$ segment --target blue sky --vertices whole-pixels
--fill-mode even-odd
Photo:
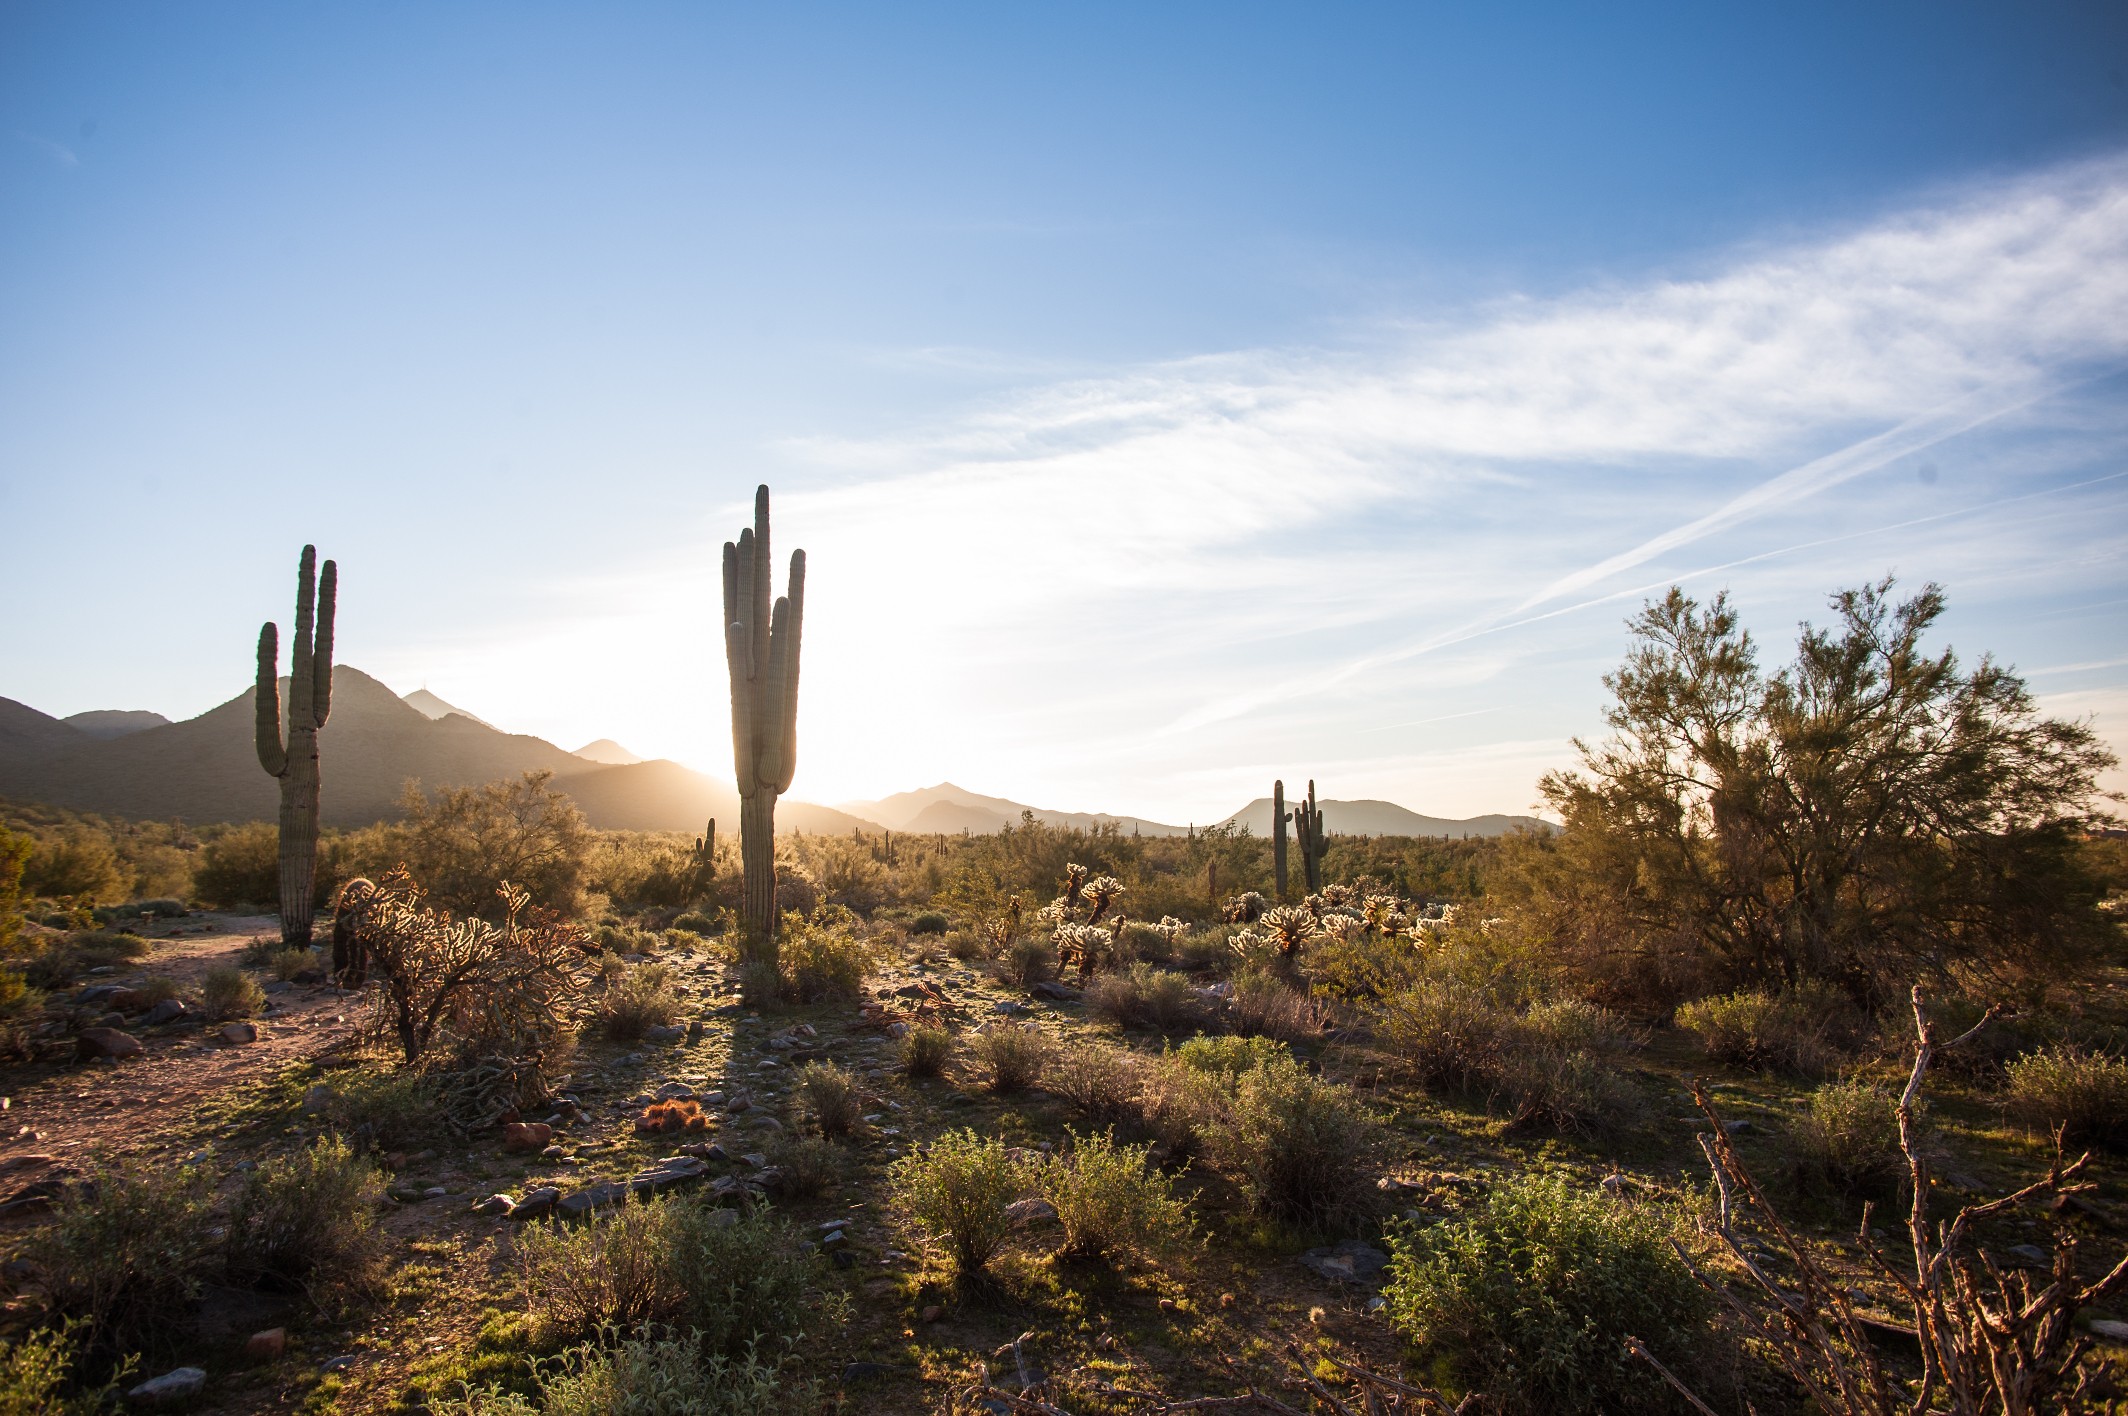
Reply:
[[[116,705],[188,716],[239,691],[259,620],[287,616],[294,551],[310,539],[343,564],[342,660],[569,746],[600,735],[728,774],[714,566],[756,480],[776,487],[778,540],[813,556],[797,795],[832,802],[942,779],[1060,807],[1212,819],[1282,775],[1447,815],[1520,808],[1598,716],[1633,606],[1671,581],[1731,590],[1772,652],[1838,588],[1888,573],[1949,587],[1948,642],[2017,664],[2053,707],[2128,742],[2128,12],[2116,4],[781,7],[492,5],[0,5],[0,506],[13,611],[0,619],[0,693],[57,713]]]

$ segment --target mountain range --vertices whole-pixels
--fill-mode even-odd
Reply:
[[[405,784],[412,779],[428,790],[472,785],[544,770],[600,829],[698,831],[712,816],[736,831],[739,803],[735,789],[667,759],[644,760],[607,738],[572,753],[535,736],[506,733],[422,688],[402,697],[372,676],[344,664],[335,666],[332,712],[320,736],[324,776],[321,815],[325,825],[355,827],[397,817]],[[253,691],[248,687],[224,704],[180,723],[143,710],[95,710],[60,719],[0,697],[0,796],[133,819],[179,819],[200,824],[274,818],[279,786],[258,767],[253,740]],[[924,834],[990,833],[1032,817],[1055,827],[1089,829],[1111,825],[1125,833],[1176,837],[1194,828],[1121,815],[1050,810],[942,784],[833,808],[789,799],[778,803],[778,828],[813,833],[887,829]],[[1457,821],[1427,817],[1386,801],[1321,801],[1326,829],[1335,834],[1490,836],[1547,825],[1533,817],[1492,815]],[[1271,834],[1270,801],[1262,797],[1217,825],[1245,825],[1258,837]]]

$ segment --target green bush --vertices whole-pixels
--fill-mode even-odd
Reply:
[[[218,966],[208,970],[199,986],[202,1010],[210,1020],[217,1021],[251,1017],[263,1007],[266,997],[258,982],[234,966]]]
[[[1836,1082],[1818,1086],[1808,1100],[1808,1110],[1794,1129],[1798,1168],[1804,1176],[1850,1194],[1875,1194],[1894,1189],[1907,1170],[1900,1144],[1896,1098],[1884,1089],[1861,1082]]]
[[[599,1028],[607,1038],[617,1041],[640,1040],[652,1026],[670,1026],[680,1013],[682,1002],[674,987],[671,967],[658,963],[648,963],[628,968],[610,979],[598,1007]]]
[[[1159,1259],[1188,1243],[1193,1234],[1187,1204],[1175,1195],[1171,1179],[1148,1169],[1148,1147],[1116,1146],[1109,1135],[1073,1136],[1069,1152],[1043,1161],[1037,1182],[1043,1196],[1056,1208],[1064,1237],[1060,1252],[1072,1258],[1129,1253],[1148,1260]]]
[[[31,987],[23,973],[13,968],[0,968],[0,1057],[26,1060],[32,1053],[32,1029],[39,1020],[45,1000],[42,991]]]
[[[905,1071],[912,1077],[934,1077],[940,1075],[953,1050],[954,1042],[952,1032],[942,1027],[914,1026],[899,1040],[899,1056]]]
[[[2067,1140],[2116,1143],[2128,1135],[2128,1060],[2065,1043],[2031,1053],[2008,1063],[2005,1097],[2013,1114],[2050,1131],[2061,1128]]]
[[[411,1069],[349,1068],[332,1072],[325,1081],[322,1114],[329,1126],[362,1149],[382,1153],[415,1149],[439,1136],[442,1128],[439,1090],[435,1080]]]
[[[1426,1085],[1469,1092],[1504,1110],[1512,1122],[1538,1121],[1560,1129],[1585,1131],[1621,1128],[1638,1120],[1646,1109],[1639,1093],[1615,1066],[1615,1056],[1636,1040],[1614,1014],[1575,998],[1542,1002],[1520,1011],[1496,1002],[1481,985],[1451,975],[1427,976],[1376,1003],[1376,1030],[1388,1053]]]
[[[1664,1212],[1616,1201],[1595,1186],[1572,1186],[1559,1174],[1524,1174],[1505,1181],[1464,1213],[1430,1224],[1401,1223],[1391,1230],[1391,1277],[1384,1291],[1390,1324],[1431,1356],[1446,1362],[1462,1383],[1489,1396],[1488,1408],[1516,1415],[1672,1410],[1665,1387],[1623,1346],[1627,1337],[1638,1337],[1674,1371],[1690,1374],[1706,1355],[1712,1300],[1669,1246],[1678,1225]]]
[[[1246,1036],[1271,1038],[1290,1043],[1313,1039],[1323,1031],[1323,1013],[1318,1003],[1268,970],[1247,970],[1232,979],[1226,1008],[1228,1019],[1235,1031]]]
[[[945,914],[939,912],[931,911],[918,914],[908,927],[908,933],[913,936],[926,935],[945,935],[948,931],[950,922]]]
[[[1225,1091],[1233,1092],[1244,1074],[1291,1062],[1291,1052],[1285,1043],[1262,1037],[1203,1036],[1190,1039],[1181,1044],[1172,1055],[1176,1061],[1193,1071],[1215,1079]]]
[[[1160,1058],[1148,1060],[1139,1070],[1134,1105],[1138,1121],[1165,1150],[1170,1161],[1182,1161],[1202,1153],[1226,1105],[1227,1095],[1214,1075],[1182,1064],[1174,1053]]]
[[[193,895],[203,904],[214,908],[271,907],[279,895],[279,851],[277,826],[267,822],[253,822],[231,827],[206,841],[199,855],[193,878]],[[321,870],[319,903],[323,903],[328,885]]]
[[[771,1146],[768,1155],[774,1173],[769,1177],[770,1187],[778,1197],[801,1199],[819,1198],[831,1192],[841,1180],[844,1156],[840,1148],[821,1136],[789,1136]]]
[[[779,995],[787,1002],[802,1004],[830,1001],[854,1001],[861,995],[864,982],[875,964],[874,949],[846,924],[816,924],[794,914],[785,916],[785,927],[778,945]]]
[[[1035,1178],[1028,1167],[1014,1159],[1000,1140],[979,1137],[970,1129],[942,1134],[924,1154],[903,1155],[889,1170],[891,1202],[897,1222],[914,1243],[946,1259],[962,1275],[978,1275],[1003,1248],[1011,1233],[1005,1206],[1024,1196]]]
[[[56,1202],[53,1223],[29,1238],[25,1253],[42,1270],[57,1316],[83,1321],[83,1338],[95,1352],[112,1354],[164,1347],[180,1327],[181,1318],[197,1294],[218,1240],[212,1228],[213,1177],[205,1165],[139,1167],[102,1162]]]
[[[1105,974],[1095,980],[1088,992],[1088,1003],[1095,1012],[1121,1026],[1146,1026],[1165,1032],[1180,1030],[1197,1020],[1201,1011],[1188,976],[1139,962],[1125,972]]]
[[[383,1182],[373,1164],[355,1153],[342,1137],[319,1138],[309,1149],[263,1162],[246,1177],[227,1229],[231,1271],[252,1282],[304,1291],[321,1309],[333,1310],[374,1294],[382,1284],[383,1238],[376,1226],[376,1211],[383,1198]]]
[[[1001,1092],[1015,1091],[1029,1086],[1040,1077],[1051,1049],[1048,1039],[1034,1026],[1000,1022],[992,1025],[977,1037],[975,1049],[978,1060],[990,1071],[992,1089]]]
[[[669,1201],[654,1200],[643,1202],[630,1201],[575,1226],[527,1225],[519,1232],[517,1254],[528,1308],[544,1339],[584,1337],[609,1327],[632,1333],[679,1312],[685,1300],[671,1264],[678,1212]]]
[[[1047,940],[1038,936],[1024,935],[1011,940],[994,964],[994,972],[1003,981],[1023,988],[1053,976],[1056,966],[1055,952]]]
[[[806,1331],[812,1300],[807,1296],[819,1283],[819,1262],[797,1231],[763,1204],[733,1211],[690,1202],[675,1208],[669,1233],[669,1265],[674,1284],[684,1297],[672,1321],[697,1333],[710,1353],[737,1361],[751,1354],[775,1363],[790,1354]]]
[[[800,1067],[795,1077],[794,1098],[801,1114],[825,1137],[848,1136],[861,1123],[863,1108],[863,1095],[856,1078],[851,1072],[832,1062],[813,1062]]]
[[[1239,1074],[1231,1104],[1211,1129],[1210,1140],[1217,1163],[1239,1179],[1258,1212],[1306,1230],[1331,1232],[1347,1230],[1366,1215],[1377,1192],[1371,1167],[1380,1143],[1376,1129],[1351,1089],[1313,1076],[1288,1058]]]
[[[1677,1009],[1676,1024],[1696,1034],[1710,1058],[1740,1067],[1805,1076],[1819,1075],[1838,1062],[1842,1043],[1852,1029],[1852,1009],[1843,995],[1826,985],[1812,983],[1781,994],[1752,989],[1690,1002]]]
[[[493,1385],[427,1404],[434,1416],[784,1416],[789,1411],[809,1409],[817,1400],[811,1382],[789,1377],[749,1355],[735,1360],[720,1354],[704,1354],[701,1344],[690,1338],[650,1336],[610,1346],[587,1342],[537,1366],[534,1376],[535,1394],[521,1395]]]
[[[1078,1111],[1098,1124],[1113,1124],[1131,1114],[1138,1093],[1135,1055],[1122,1048],[1090,1040],[1067,1044],[1053,1053],[1043,1081],[1046,1089],[1070,1102]]]
[[[74,1375],[83,1358],[76,1341],[81,1324],[76,1320],[53,1328],[31,1331],[11,1342],[0,1342],[0,1416],[93,1416],[116,1405],[118,1390],[137,1364],[130,1357],[99,1387],[86,1387]]]

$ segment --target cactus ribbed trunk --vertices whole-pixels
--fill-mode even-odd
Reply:
[[[258,641],[255,695],[255,745],[262,768],[280,782],[278,887],[283,944],[306,949],[312,942],[316,856],[322,776],[317,736],[329,717],[337,578],[336,563],[328,559],[319,571],[314,546],[306,546],[301,554],[285,734],[278,675],[278,627],[272,621],[263,624]]]
[[[747,959],[774,966],[778,917],[775,898],[774,813],[776,799],[791,786],[796,758],[795,710],[798,690],[806,560],[802,549],[791,554],[787,596],[773,599],[768,486],[756,489],[755,524],[723,547],[724,638],[729,669],[736,783],[741,797],[742,915]]]
[[[1285,806],[1282,779],[1274,780],[1273,802],[1275,897],[1281,903],[1286,900],[1288,892],[1287,826],[1291,817]]]
[[[1306,891],[1312,895],[1320,892],[1323,887],[1322,861],[1328,848],[1321,812],[1316,803],[1315,783],[1310,779],[1305,803],[1296,803],[1293,812],[1296,840],[1302,862]]]

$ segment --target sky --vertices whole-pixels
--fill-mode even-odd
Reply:
[[[945,780],[1048,807],[1207,822],[1285,780],[1452,817],[1535,806],[1537,779],[1595,733],[1634,610],[1670,585],[1731,594],[1773,663],[1836,590],[1889,576],[1949,593],[1937,643],[2014,665],[2044,705],[2128,749],[2128,10],[2116,3],[1158,5],[109,4],[0,4],[0,693],[52,713],[130,707],[189,717],[245,691],[259,622],[287,619],[302,544],[340,563],[339,660],[570,748],[602,736],[730,778],[717,564],[761,481],[773,486],[775,545],[810,557],[795,797],[837,803]]]

